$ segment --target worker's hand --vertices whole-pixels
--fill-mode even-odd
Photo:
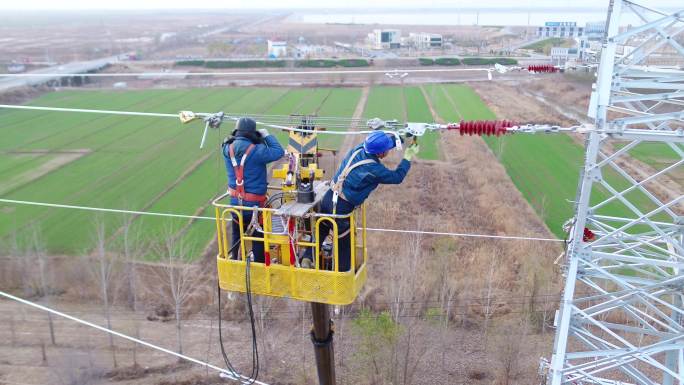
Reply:
[[[404,157],[402,157],[408,161],[411,161],[413,157],[417,155],[419,151],[419,146],[416,142],[406,148],[404,151]]]
[[[265,128],[261,128],[257,130],[259,134],[260,134],[262,138],[264,138],[270,135],[269,131]]]

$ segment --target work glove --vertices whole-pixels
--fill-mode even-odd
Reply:
[[[257,130],[259,134],[260,134],[262,138],[264,138],[270,135],[269,131],[265,128],[261,128]]]
[[[411,161],[413,157],[417,155],[419,151],[419,145],[415,143],[406,148],[404,151],[404,156],[402,157],[408,161]]]

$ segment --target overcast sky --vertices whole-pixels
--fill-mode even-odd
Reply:
[[[194,9],[203,8],[241,9],[266,8],[367,8],[371,6],[375,8],[445,7],[479,7],[483,8],[492,7],[513,7],[524,8],[547,7],[604,7],[608,4],[608,0],[520,0],[515,1],[507,0],[481,0],[477,2],[466,0],[433,0],[428,3],[418,0],[375,0],[371,2],[367,0],[291,0],[287,1],[281,0],[163,0],[39,0],[0,0],[0,9],[43,10],[108,9],[167,9],[190,8]],[[683,4],[682,0],[648,0],[643,2],[655,7],[676,7]]]

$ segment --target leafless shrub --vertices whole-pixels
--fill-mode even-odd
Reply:
[[[509,385],[514,384],[521,371],[521,351],[525,343],[525,337],[529,331],[529,326],[526,319],[522,318],[523,319],[502,323],[497,331],[495,338],[491,342],[493,346],[492,349],[494,352],[496,365],[495,369],[496,385]]]
[[[93,367],[88,363],[92,362],[90,354],[67,353],[59,355],[57,359],[53,361],[52,372],[56,378],[57,382],[62,385],[87,385],[92,383],[102,375],[103,371],[97,367]]]
[[[485,371],[479,370],[470,370],[467,372],[467,376],[469,379],[476,380],[483,380],[487,378],[487,374]]]

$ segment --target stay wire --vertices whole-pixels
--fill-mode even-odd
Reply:
[[[34,308],[40,310],[53,314],[66,319],[98,330],[127,340],[179,358],[214,370],[230,378],[243,384],[250,385],[256,383],[260,385],[269,385],[263,382],[256,381],[245,376],[235,373],[229,371],[214,365],[173,351],[127,335],[99,325],[47,307],[7,293],[0,290],[0,296]]]
[[[89,206],[72,205],[35,201],[31,201],[0,198],[0,203],[36,206],[57,208],[72,209],[101,212],[156,216],[165,217],[193,219],[208,220],[216,221],[215,217],[159,212],[105,208]],[[551,242],[565,242],[562,239],[526,236],[518,236],[468,233],[443,232],[379,228],[366,228],[367,231],[376,232],[385,232],[409,234],[418,234],[434,236],[442,236],[480,238],[484,238],[504,240],[521,240]]]

